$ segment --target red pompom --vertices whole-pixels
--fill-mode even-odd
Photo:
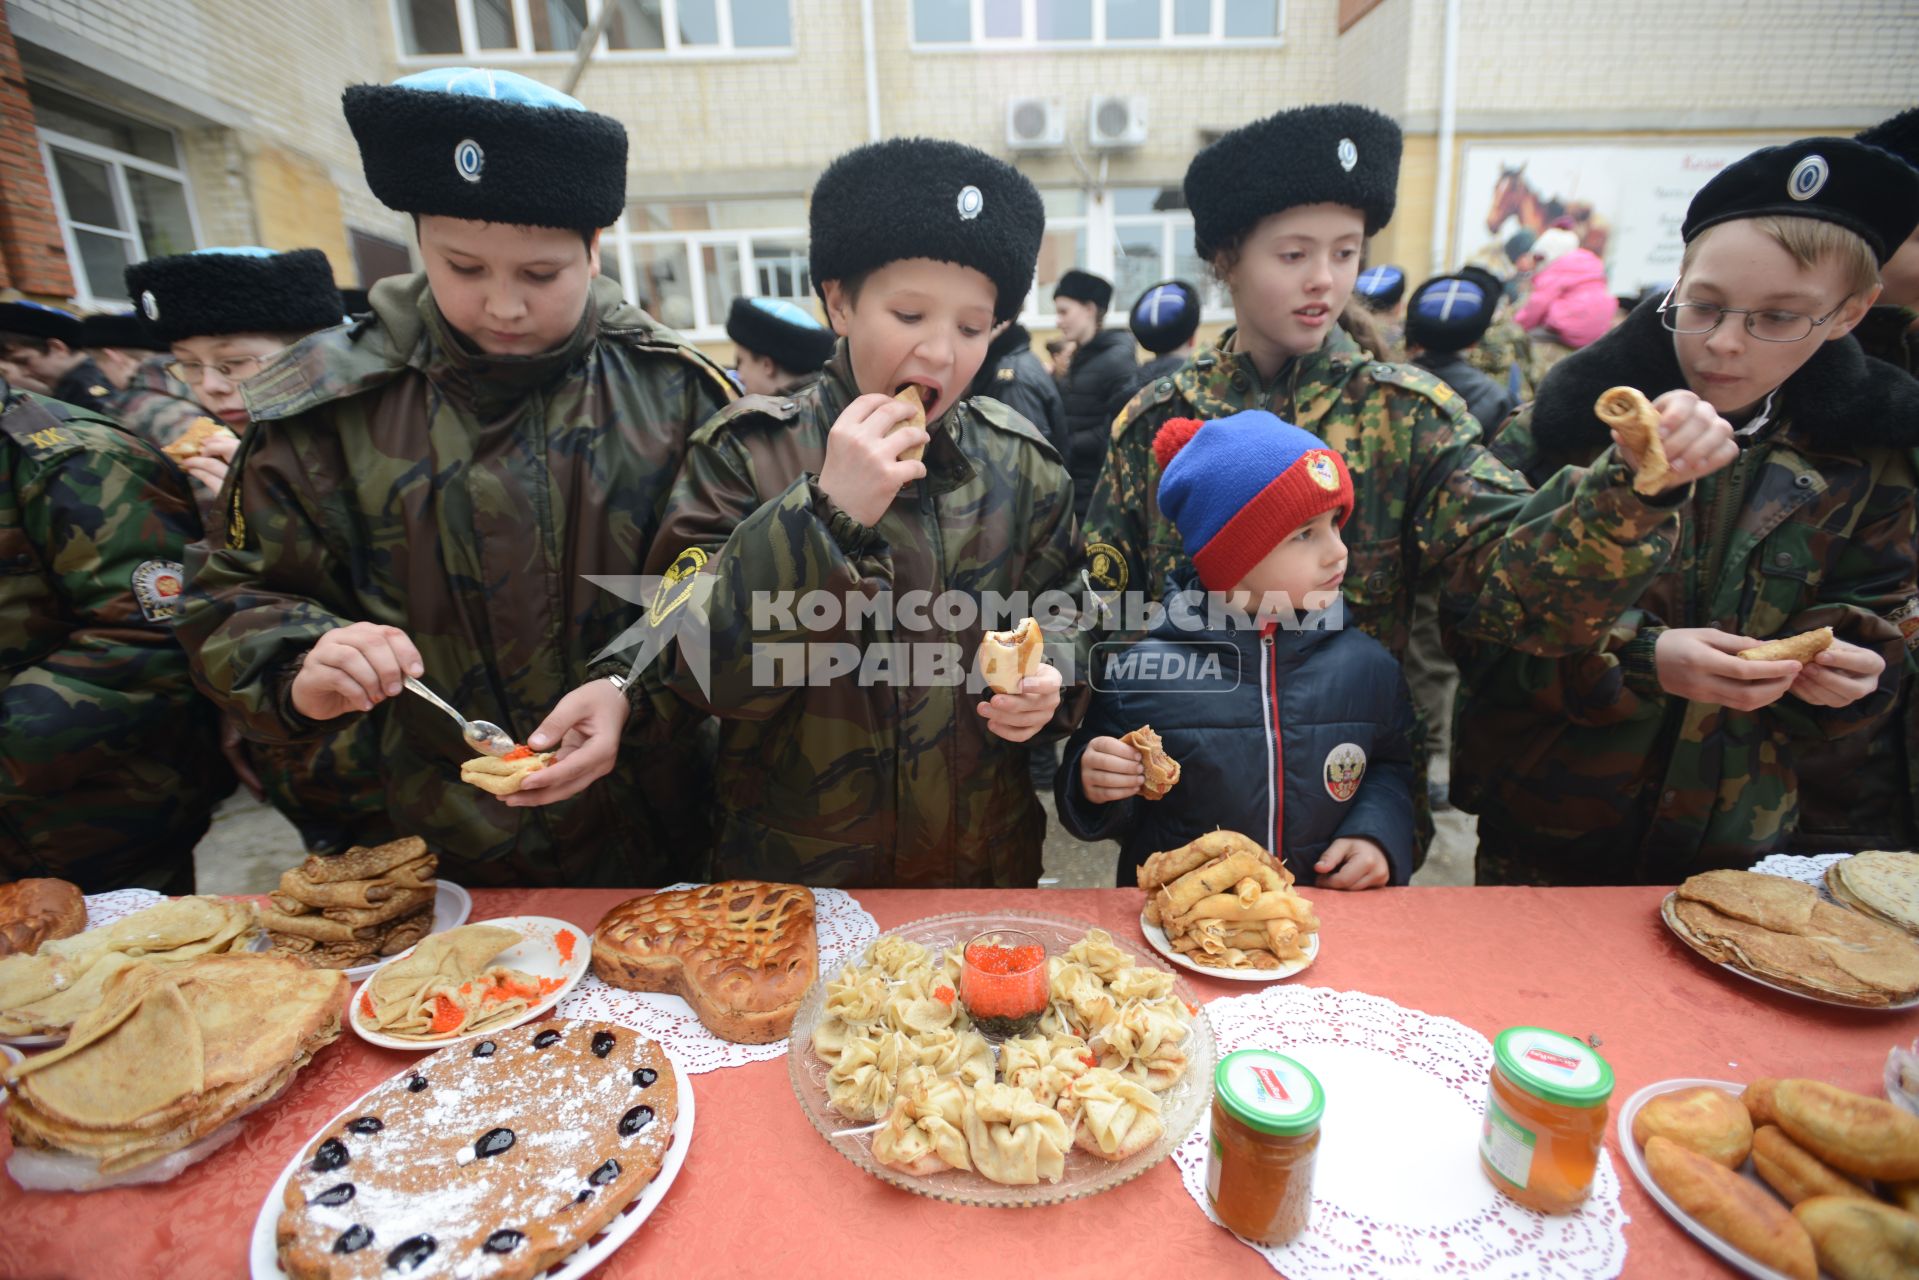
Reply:
[[[1153,442],[1153,451],[1160,469],[1164,471],[1174,457],[1198,432],[1205,424],[1199,420],[1176,418],[1166,421],[1155,435]]]

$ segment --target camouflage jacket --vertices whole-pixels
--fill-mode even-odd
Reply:
[[[1114,441],[1087,520],[1086,540],[1093,584],[1107,591],[1135,590],[1159,601],[1190,567],[1177,532],[1159,513],[1152,437],[1168,418],[1216,419],[1248,408],[1263,408],[1320,436],[1343,455],[1354,478],[1356,508],[1343,536],[1351,552],[1344,592],[1354,622],[1402,658],[1417,594],[1438,589],[1443,625],[1540,653],[1570,652],[1594,643],[1666,562],[1678,524],[1672,509],[1647,503],[1632,491],[1624,466],[1607,458],[1605,465],[1556,477],[1535,494],[1523,476],[1491,457],[1461,398],[1422,369],[1369,361],[1344,332],[1331,333],[1320,352],[1291,361],[1263,389],[1250,358],[1235,352],[1231,330],[1176,373],[1141,390],[1116,422]]]
[[[717,367],[621,297],[612,280],[597,280],[579,328],[559,349],[532,357],[476,356],[446,326],[421,275],[383,280],[373,291],[371,316],[306,338],[245,384],[252,425],[227,479],[225,545],[210,540],[191,550],[181,632],[196,655],[195,679],[256,738],[267,743],[313,740],[354,721],[310,722],[290,706],[291,677],[320,634],[358,620],[402,628],[422,652],[427,684],[470,717],[490,720],[523,741],[566,693],[585,682],[592,659],[638,617],[638,607],[585,577],[637,573],[693,426],[730,400],[731,386]],[[703,820],[695,764],[669,746],[649,760],[630,752],[613,775],[575,798],[544,807],[510,808],[457,778],[467,751],[456,725],[423,699],[402,695],[375,708],[382,787],[395,829],[426,838],[449,876],[469,883],[635,885],[671,878]]]
[[[191,885],[191,847],[207,827],[211,809],[234,785],[219,749],[214,711],[191,686],[187,660],[170,627],[182,580],[181,556],[201,530],[185,481],[164,457],[95,414],[53,399],[5,391],[0,446],[10,484],[0,491],[0,880],[39,875],[67,878],[91,893],[130,885]]]
[[[155,354],[141,363],[124,389],[114,392],[106,404],[106,410],[125,428],[159,448],[163,448],[181,437],[194,420],[205,415],[187,386],[165,372],[172,359],[168,354]]]
[[[1480,879],[1542,883],[1669,883],[1706,868],[1743,868],[1789,839],[1797,816],[1794,757],[1871,726],[1889,711],[1901,676],[1901,644],[1894,620],[1914,599],[1914,475],[1906,445],[1919,440],[1919,384],[1869,362],[1848,338],[1827,344],[1773,398],[1769,413],[1730,468],[1704,479],[1682,517],[1677,554],[1593,651],[1553,661],[1484,647],[1461,655],[1462,689],[1456,721],[1452,795],[1456,805],[1480,814]],[[1824,626],[1883,654],[1889,666],[1876,692],[1844,708],[1817,708],[1790,695],[1754,714],[1673,698],[1658,685],[1653,648],[1666,627],[1713,627],[1763,640]],[[1495,444],[1499,455],[1533,476],[1596,452],[1609,435],[1591,411],[1597,396],[1612,384],[1636,385],[1651,398],[1683,384],[1670,339],[1648,303],[1611,334],[1557,366],[1536,403],[1510,421]]]
[[[1495,319],[1480,340],[1463,353],[1470,363],[1513,393],[1516,400],[1528,401],[1536,394],[1537,384],[1533,366],[1534,360],[1530,335],[1511,318],[1510,303],[1502,301]]]
[[[1801,812],[1792,848],[1805,851],[1855,851],[1868,848],[1919,849],[1919,615],[1898,620],[1907,643],[1906,670],[1895,715],[1869,732],[1849,735],[1800,760],[1798,768]],[[1919,374],[1919,316],[1911,307],[1877,306],[1854,331],[1867,355],[1892,365],[1910,375]],[[1919,448],[1912,452],[1913,467],[1919,471]]]
[[[712,588],[705,604],[712,663],[703,683],[684,639],[641,683],[658,706],[663,682],[688,703],[721,717],[721,749],[715,784],[721,803],[714,873],[827,885],[1031,887],[1039,878],[1044,817],[1028,777],[1028,749],[992,735],[976,709],[978,683],[967,681],[984,630],[1014,626],[1025,614],[942,619],[926,599],[950,591],[972,598],[1074,590],[1080,564],[1071,484],[1058,453],[1028,422],[989,397],[961,400],[938,420],[925,456],[928,479],[906,486],[876,526],[861,527],[830,502],[816,485],[830,427],[856,393],[842,343],[820,383],[789,400],[749,396],[707,424],[695,438],[656,546],[652,571],[700,569]],[[1084,664],[1086,637],[1066,616],[1047,649],[1071,685]],[[806,679],[773,659],[782,644],[805,650],[799,665],[848,654],[862,664],[850,673]],[[798,598],[831,600],[841,615],[819,629],[808,628]],[[1064,690],[1060,726],[1084,705]],[[876,613],[853,618],[846,603],[877,603]],[[784,594],[787,615],[763,607]]]
[[[64,375],[52,389],[51,397],[65,403],[111,419],[112,413],[111,406],[115,393],[110,380],[91,358],[84,358]]]

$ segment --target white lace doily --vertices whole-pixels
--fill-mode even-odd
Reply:
[[[1256,1046],[1286,1053],[1314,1071],[1326,1092],[1309,1227],[1298,1239],[1278,1249],[1250,1245],[1290,1280],[1329,1280],[1354,1275],[1415,1280],[1444,1275],[1527,1280],[1537,1276],[1610,1278],[1621,1274],[1626,1254],[1620,1187],[1609,1153],[1602,1151],[1591,1199],[1575,1215],[1547,1216],[1519,1206],[1498,1192],[1480,1170],[1477,1151],[1493,1054],[1488,1039],[1457,1021],[1403,1008],[1380,996],[1318,988],[1270,987],[1252,994],[1212,1001],[1206,1006],[1221,1054]],[[1173,1152],[1188,1192],[1214,1222],[1205,1187],[1210,1119]]]
[[[572,992],[559,1002],[552,1016],[604,1020],[631,1027],[659,1041],[688,1074],[697,1074],[781,1057],[787,1050],[786,1040],[760,1045],[736,1044],[709,1033],[687,1002],[678,996],[622,990],[607,985],[589,970]],[[874,917],[844,890],[814,888],[819,975],[833,975],[880,933]],[[667,889],[694,888],[692,884],[675,884]]]
[[[165,896],[151,889],[139,888],[128,888],[94,895],[86,895],[84,899],[87,911],[87,928],[92,929],[111,924],[165,900]]]
[[[1777,854],[1770,855],[1752,866],[1749,871],[1793,879],[1812,885],[1828,903],[1834,901],[1824,879],[1827,869],[1853,855],[1846,853],[1811,855]]]

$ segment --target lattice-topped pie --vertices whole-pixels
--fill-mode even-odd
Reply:
[[[696,888],[643,895],[617,905],[601,920],[594,937],[593,970],[604,982],[623,989],[672,993],[685,997],[709,1032],[735,1043],[761,1044],[786,1038],[799,1005],[817,972],[815,906],[811,891],[798,886],[751,881],[730,881]]]

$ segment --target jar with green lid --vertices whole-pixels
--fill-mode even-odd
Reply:
[[[1495,1040],[1487,1109],[1480,1140],[1480,1165],[1495,1186],[1516,1202],[1546,1213],[1563,1214],[1576,1210],[1588,1199],[1609,1114],[1614,1078],[1608,1062],[1582,1040],[1550,1030],[1523,1026],[1506,1029]]]
[[[1313,1175],[1325,1098],[1319,1082],[1307,1068],[1290,1058],[1268,1050],[1235,1051],[1221,1059],[1215,1071],[1207,1181],[1209,1199],[1222,1224],[1250,1243],[1275,1246],[1289,1242],[1305,1229],[1311,1212]]]

